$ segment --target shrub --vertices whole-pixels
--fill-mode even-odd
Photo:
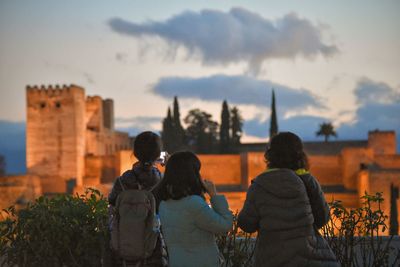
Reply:
[[[0,222],[0,266],[50,266],[102,266],[106,258],[109,236],[107,227],[108,221],[108,201],[96,190],[90,189],[81,195],[59,195],[52,198],[41,197],[18,212],[12,207],[6,210],[7,218]],[[398,266],[400,258],[400,250],[394,251],[391,245],[393,236],[387,237],[381,235],[387,229],[386,224],[387,217],[381,209],[382,194],[369,195],[365,193],[361,207],[354,209],[345,209],[340,201],[330,202],[331,210],[330,222],[321,230],[343,267],[352,266]],[[233,227],[227,234],[217,236],[217,243],[220,251],[224,258],[223,267],[251,266],[256,242],[253,236],[242,231],[237,225],[236,214]]]
[[[365,195],[361,197],[362,201],[361,206],[355,209],[345,209],[341,201],[334,201],[330,203],[330,210],[331,214],[329,223],[322,228],[322,232],[335,254],[337,258],[343,267],[351,266],[396,266],[399,260],[400,254],[399,250],[395,251],[391,244],[393,236],[381,236],[387,229],[386,222],[388,218],[381,209],[381,205],[384,200],[381,192],[374,195],[370,195],[365,191]],[[392,253],[392,261],[389,265],[389,260]]]
[[[41,197],[18,212],[12,207],[5,211],[8,215],[6,219],[0,222],[0,250],[3,260],[3,265],[14,266],[77,266],[101,266],[101,261],[105,250],[108,237],[107,224],[108,217],[107,207],[108,203],[97,190],[90,189],[81,195],[58,195],[52,198]]]
[[[233,267],[252,266],[252,261],[255,245],[254,239],[251,234],[245,233],[238,227],[237,222],[237,211],[234,217],[233,226],[231,230],[227,233],[222,235],[217,235],[217,244],[220,252],[224,258],[221,266],[226,267]]]

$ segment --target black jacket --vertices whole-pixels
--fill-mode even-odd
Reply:
[[[291,170],[287,169],[278,169],[261,174],[253,180],[249,188],[244,206],[238,217],[238,225],[245,231],[250,233],[258,231],[258,240],[255,253],[255,266],[339,266],[333,253],[324,239],[317,233],[315,228],[319,228],[326,224],[329,218],[329,209],[320,186],[316,179],[312,176],[307,174],[300,177]]]

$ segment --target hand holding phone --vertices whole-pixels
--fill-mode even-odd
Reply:
[[[159,163],[163,166],[165,166],[165,165],[167,161],[169,156],[168,152],[164,151],[163,150],[160,154],[159,158],[157,159],[157,163]]]
[[[211,181],[210,180],[202,179],[202,182],[207,192],[210,196],[211,197],[217,195],[217,192],[215,184]]]

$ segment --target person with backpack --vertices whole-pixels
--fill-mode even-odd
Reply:
[[[161,173],[154,164],[160,156],[161,148],[161,141],[158,135],[149,131],[141,133],[135,138],[133,152],[138,161],[133,165],[132,169],[128,170],[116,179],[108,198],[112,213],[110,226],[111,238],[111,246],[113,253],[113,266],[164,266],[160,235],[158,218],[156,214],[156,201],[151,191],[161,179]]]
[[[217,194],[215,186],[211,181],[203,180],[200,175],[201,162],[194,153],[184,151],[174,153],[167,161],[163,179],[157,187],[157,196],[161,201],[159,207],[159,214],[163,233],[167,247],[170,267],[193,267],[202,266],[213,267],[219,266],[219,253],[214,234],[227,232],[232,228],[233,218],[225,196]],[[209,195],[211,205],[208,205],[205,199],[205,192]]]
[[[335,267],[339,265],[333,252],[324,238],[317,231],[329,221],[329,208],[319,183],[308,171],[308,163],[300,137],[290,132],[281,132],[273,137],[265,153],[265,158],[268,169],[254,179],[248,190],[244,205],[238,216],[238,226],[246,232],[251,233],[258,231],[258,239],[256,245],[254,266],[320,266]]]

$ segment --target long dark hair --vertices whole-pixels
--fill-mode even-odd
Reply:
[[[161,150],[161,140],[159,136],[153,132],[149,131],[145,131],[136,136],[134,143],[133,152],[135,156],[139,161],[144,168],[147,169],[151,168],[153,162],[159,158]]]
[[[264,156],[267,164],[267,168],[286,168],[294,170],[305,168],[303,169],[309,169],[307,156],[303,150],[303,145],[301,140],[296,134],[289,132],[281,132],[273,137],[270,142],[267,148]]]
[[[198,195],[204,198],[205,189],[201,181],[200,173],[201,163],[197,156],[193,153],[188,151],[184,151],[180,152],[177,152],[171,155],[166,164],[164,176],[156,190],[157,200],[166,200],[171,199],[178,200],[184,197],[192,195]]]

